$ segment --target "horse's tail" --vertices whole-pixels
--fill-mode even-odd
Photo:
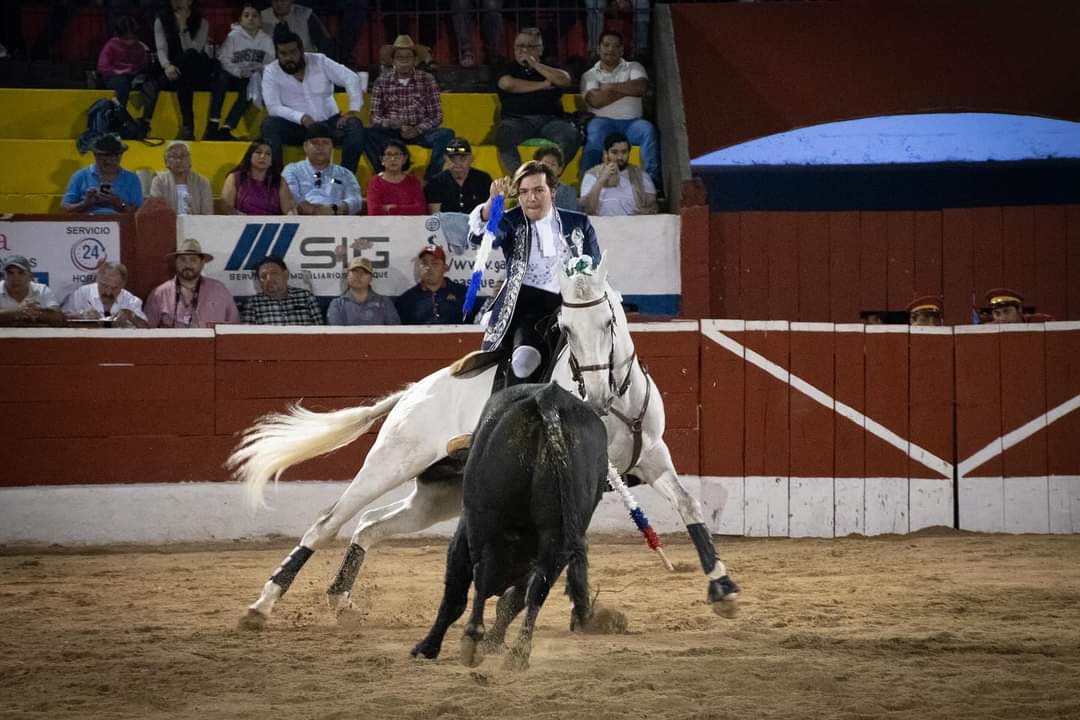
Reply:
[[[262,417],[243,434],[241,442],[234,450],[224,465],[239,479],[244,482],[246,495],[254,507],[263,506],[263,488],[272,477],[275,483],[286,469],[302,461],[331,452],[352,442],[395,407],[407,389],[403,389],[381,399],[372,405],[355,407],[326,413],[314,412],[293,404],[286,413],[273,413]]]

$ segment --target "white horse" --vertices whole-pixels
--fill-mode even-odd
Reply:
[[[491,392],[495,366],[478,372],[455,376],[449,368],[440,369],[417,382],[370,405],[319,414],[295,406],[286,414],[267,415],[248,430],[227,464],[244,483],[251,502],[261,505],[264,486],[292,465],[345,446],[363,434],[381,417],[386,419],[363,464],[341,498],[323,512],[271,576],[241,622],[244,627],[261,628],[312,552],[329,542],[359,510],[388,491],[416,477],[415,489],[407,498],[363,513],[339,570],[327,593],[330,606],[339,611],[349,608],[351,591],[366,552],[384,538],[418,531],[461,514],[461,463],[448,458],[447,441],[473,430]],[[608,284],[603,260],[594,268],[572,263],[561,277],[562,307],[558,321],[568,346],[555,362],[551,380],[579,395],[603,416],[609,437],[609,460],[619,472],[636,476],[661,492],[676,508],[687,527],[708,580],[707,597],[716,612],[728,618],[735,614],[738,588],[717,556],[698,503],[679,482],[663,434],[666,421],[660,392],[637,358],[619,296]]]

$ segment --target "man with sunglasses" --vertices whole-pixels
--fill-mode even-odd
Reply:
[[[356,176],[346,168],[332,163],[333,143],[331,130],[325,123],[316,123],[307,128],[305,141],[303,145],[306,160],[291,163],[284,168],[282,176],[298,204],[297,210],[300,215],[354,215],[360,212],[363,200]]]
[[[558,144],[568,165],[573,158],[582,142],[576,127],[564,117],[561,98],[563,90],[571,84],[570,75],[565,70],[542,63],[543,43],[540,31],[535,28],[526,28],[517,34],[514,43],[514,60],[498,77],[497,86],[501,109],[501,116],[495,130],[495,142],[503,170],[506,175],[512,175],[522,163],[517,146],[531,138],[544,138]]]

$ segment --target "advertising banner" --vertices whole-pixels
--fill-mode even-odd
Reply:
[[[22,255],[28,258],[33,269],[35,281],[47,284],[61,303],[78,286],[94,281],[96,267],[103,261],[120,261],[120,225],[114,221],[61,221],[20,222],[0,221],[0,259],[13,255]]]
[[[215,256],[203,273],[226,284],[235,297],[242,298],[258,292],[253,268],[268,255],[282,256],[287,264],[294,284],[308,289],[320,297],[335,297],[345,290],[346,267],[354,257],[371,258],[374,269],[373,289],[385,295],[398,296],[418,281],[416,258],[421,248],[428,244],[440,245],[447,252],[448,278],[465,284],[471,275],[475,252],[467,241],[467,215],[456,213],[441,213],[436,215],[411,217],[179,216],[177,238],[197,238],[205,251]],[[676,314],[680,290],[679,219],[675,214],[633,217],[592,217],[602,250],[606,251],[611,285],[624,294],[624,301],[645,313]],[[505,277],[505,258],[499,250],[491,254],[480,295],[492,295]]]

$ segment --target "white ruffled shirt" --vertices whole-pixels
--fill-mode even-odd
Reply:
[[[549,214],[537,221],[530,221],[532,244],[529,254],[528,265],[522,280],[523,284],[557,294],[561,292],[558,270],[565,265],[573,255],[567,243],[562,240],[561,224],[556,208],[552,207]],[[485,224],[481,218],[482,205],[478,205],[470,214],[470,232],[475,235],[483,235]]]

